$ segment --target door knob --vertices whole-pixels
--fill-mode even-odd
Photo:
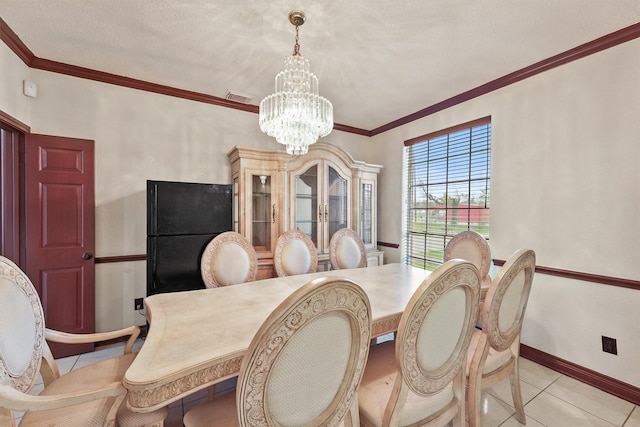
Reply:
[[[82,254],[82,259],[84,260],[88,260],[92,258],[93,256],[94,255],[90,252],[86,252]]]

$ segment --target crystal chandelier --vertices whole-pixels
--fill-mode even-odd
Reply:
[[[318,93],[319,83],[317,77],[309,71],[309,61],[300,55],[298,28],[304,23],[306,18],[304,13],[300,11],[291,11],[288,16],[291,23],[295,26],[296,34],[293,55],[286,58],[284,62],[284,69],[275,76],[275,92],[262,100],[259,109],[259,121],[260,129],[265,133],[275,138],[277,142],[285,145],[288,154],[301,155],[307,153],[309,145],[317,142],[318,138],[328,135],[333,127],[333,109],[332,104]]]

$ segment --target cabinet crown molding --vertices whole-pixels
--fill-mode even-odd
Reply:
[[[350,168],[367,172],[378,173],[383,167],[382,165],[372,164],[362,161],[356,160],[343,148],[331,143],[320,141],[310,146],[307,154],[300,156],[296,156],[290,155],[283,151],[271,150],[259,148],[253,148],[236,146],[227,153],[228,158],[231,163],[241,158],[254,160],[277,161],[283,164],[285,170],[290,170],[288,166],[292,163],[304,162],[311,158],[316,157],[325,153],[329,153],[335,156],[342,162]]]

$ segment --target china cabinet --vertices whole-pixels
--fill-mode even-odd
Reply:
[[[273,254],[278,235],[285,230],[284,204],[285,172],[284,167],[288,156],[284,153],[247,149],[237,147],[227,154],[231,162],[233,189],[233,230],[240,233],[250,241],[256,250],[258,257],[258,268],[257,279],[272,277],[273,273]]]
[[[236,147],[227,154],[231,163],[234,191],[234,229],[249,239],[256,249],[259,259],[258,279],[273,276],[273,255],[275,242],[280,234],[291,229],[301,230],[311,238],[318,252],[318,271],[329,269],[328,255],[331,236],[341,228],[348,227],[354,229],[362,238],[367,249],[368,265],[382,265],[382,252],[376,248],[376,230],[377,176],[382,167],[354,160],[346,151],[332,144],[318,142],[310,147],[307,154],[297,157],[288,155],[282,152]]]

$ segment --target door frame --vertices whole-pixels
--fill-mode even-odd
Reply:
[[[20,150],[21,140],[24,140],[24,133],[3,122],[0,116],[0,253],[22,268],[25,255],[21,253],[20,224],[21,205],[20,198]]]

